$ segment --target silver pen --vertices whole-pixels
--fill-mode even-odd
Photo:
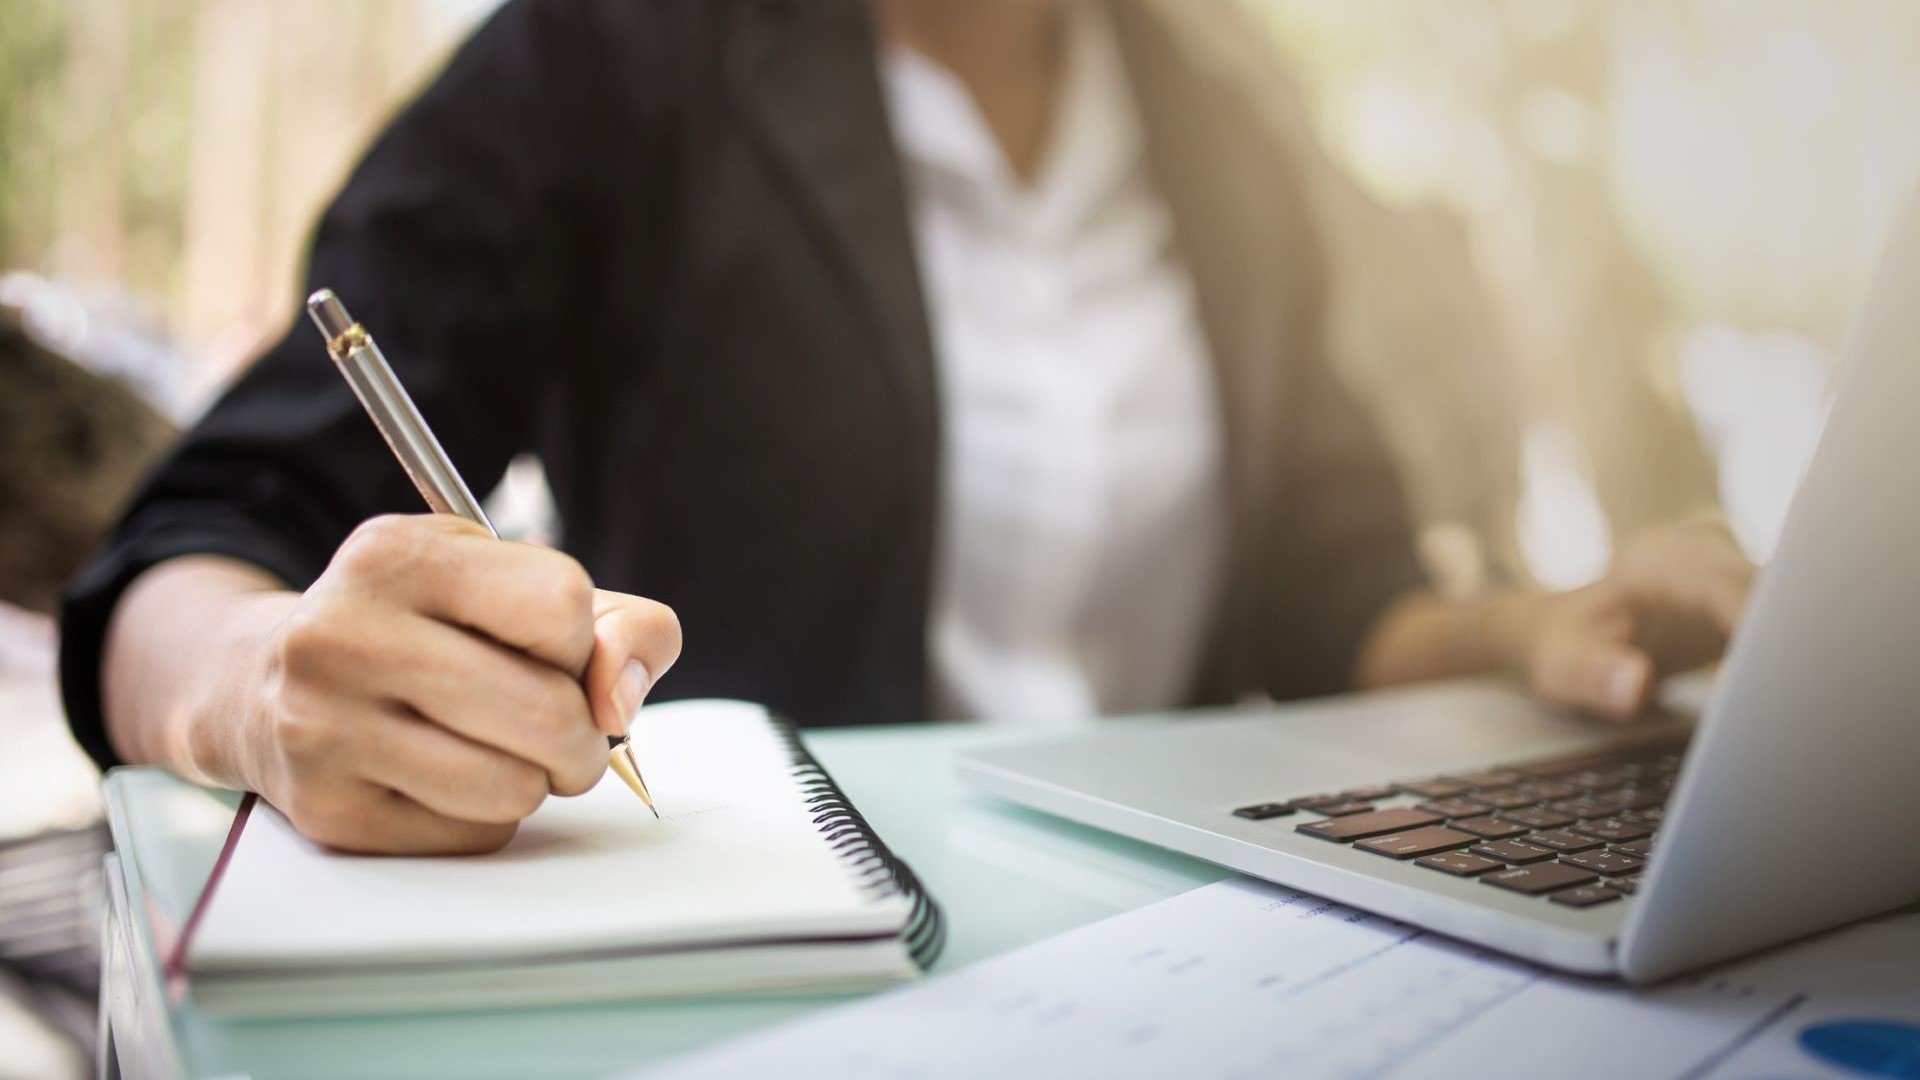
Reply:
[[[456,515],[481,526],[497,539],[498,534],[367,331],[351,318],[333,290],[322,288],[308,298],[307,311],[326,341],[327,351],[414,484],[433,512]],[[659,813],[639,771],[628,737],[609,737],[610,765],[658,818]]]

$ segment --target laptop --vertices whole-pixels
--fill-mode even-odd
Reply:
[[[956,766],[963,780],[993,795],[1559,969],[1648,983],[1920,900],[1920,213],[1911,213],[1896,231],[1845,358],[1826,429],[1718,678],[1695,718],[1676,711],[1625,727],[1552,710],[1499,683],[1473,682],[1125,723],[963,753]]]

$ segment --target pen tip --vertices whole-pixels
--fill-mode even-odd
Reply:
[[[661,816],[655,806],[633,758],[630,744],[624,743],[609,752],[609,764],[611,768],[653,813],[657,819]]]
[[[656,819],[661,819],[661,815],[656,806],[649,802],[648,807]]]

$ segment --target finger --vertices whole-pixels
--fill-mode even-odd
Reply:
[[[1639,546],[1627,553],[1613,577],[1632,594],[1635,604],[1644,608],[1666,608],[1708,619],[1722,634],[1730,634],[1740,621],[1758,569],[1747,559],[1729,532],[1721,527]]]
[[[494,824],[463,821],[441,815],[398,793],[364,781],[350,787],[324,811],[294,818],[296,829],[313,841],[342,852],[391,855],[436,855],[481,854],[499,850],[513,838],[518,823]]]
[[[369,670],[368,677],[378,690],[463,739],[509,754],[545,772],[547,789],[566,796],[590,790],[606,768],[606,747],[579,681],[563,672],[495,642],[423,617],[396,620],[396,634],[405,634],[405,640],[394,644],[388,658],[402,658]]]
[[[366,521],[343,544],[334,561],[360,589],[452,624],[467,627],[577,676],[584,670],[593,648],[592,619],[594,592],[591,580],[577,561],[553,549],[497,540],[477,525],[450,515],[391,515]]]
[[[365,729],[358,759],[364,778],[405,796],[437,815],[460,821],[499,825],[516,823],[534,812],[550,793],[548,773],[527,761],[461,737],[436,724],[395,710]]]
[[[1651,657],[1631,644],[1632,622],[1618,611],[1595,610],[1585,620],[1563,630],[1541,651],[1534,675],[1536,691],[1547,699],[1610,718],[1627,719],[1644,710],[1654,686],[1654,667]]]
[[[1541,684],[1540,693],[1552,700],[1612,719],[1632,719],[1644,710],[1650,698],[1654,681],[1654,664],[1647,654],[1631,646],[1591,639],[1581,644],[1567,647]]]
[[[1628,582],[1636,606],[1652,609],[1671,609],[1705,618],[1722,634],[1731,634],[1741,618],[1754,579],[1751,566],[1719,564],[1690,567],[1669,567],[1651,575]]]
[[[1722,633],[1730,635],[1739,624],[1752,589],[1755,572],[1752,566],[1744,564],[1722,568],[1719,572],[1708,574],[1700,584],[1702,606]]]
[[[593,654],[586,671],[585,686],[599,729],[611,737],[625,737],[642,702],[654,685],[676,661],[681,651],[681,628],[673,610],[652,600],[621,593],[601,590],[596,593]]]

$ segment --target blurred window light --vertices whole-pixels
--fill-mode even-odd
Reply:
[[[1717,462],[1719,496],[1732,529],[1749,556],[1763,562],[1774,551],[1795,488],[1810,461],[1827,413],[1832,352],[1811,338],[1794,332],[1747,332],[1731,326],[1709,324],[1692,332],[1681,347],[1681,386],[1684,398]]]
[[[541,461],[535,454],[522,454],[512,460],[495,489],[485,497],[484,510],[502,537],[526,543],[557,547],[560,541],[558,515]]]
[[[1593,108],[1577,95],[1562,87],[1544,85],[1527,92],[1520,103],[1519,122],[1522,137],[1528,149],[1546,159],[1564,164],[1574,164],[1584,160],[1593,152],[1596,124]]]
[[[97,819],[101,808],[98,770],[68,735],[54,678],[54,628],[51,619],[0,604],[0,747],[0,794],[0,839],[18,838],[49,829],[78,827]],[[0,1063],[0,1075],[13,1075]]]
[[[0,272],[0,306],[19,311],[27,335],[41,346],[75,361],[98,374],[121,378],[147,402],[175,421],[189,420],[201,402],[190,401],[184,387],[185,360],[165,334],[164,319],[151,300],[115,284],[99,283],[82,286],[54,281],[30,272]]]
[[[1339,134],[1351,163],[1376,193],[1392,202],[1408,203],[1425,196],[1440,185],[1452,152],[1451,118],[1447,109],[1431,95],[1422,93],[1417,85],[1390,72],[1380,71],[1356,79],[1350,86],[1332,96],[1328,130]]]
[[[501,5],[504,0],[422,0],[423,11],[438,23],[440,28],[456,33],[470,27],[484,18]]]
[[[1522,460],[1521,492],[1517,512],[1517,540],[1526,569],[1539,584],[1551,589],[1572,589],[1593,582],[1605,573],[1611,554],[1609,526],[1591,479],[1591,470],[1577,440],[1563,428],[1544,424],[1533,427],[1525,437]]]
[[[1505,9],[1512,31],[1519,40],[1532,44],[1547,43],[1562,39],[1573,30],[1579,18],[1573,0],[1527,0],[1522,3],[1511,4]]]
[[[24,1077],[63,1078],[88,1076],[87,1063],[78,1049],[54,1027],[11,998],[0,998],[0,1045],[6,1048],[6,1066],[9,1075]]]
[[[1762,3],[1699,2],[1681,5],[1614,6],[1606,156],[1617,205],[1630,235],[1682,307],[1701,318],[1764,327],[1792,326],[1837,341],[1872,270],[1880,239],[1920,171],[1920,129],[1906,122],[1920,103],[1920,4],[1875,2],[1829,5],[1773,1]]]

